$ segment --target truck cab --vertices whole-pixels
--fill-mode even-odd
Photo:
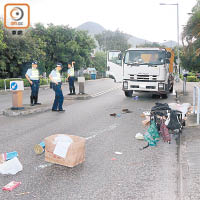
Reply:
[[[150,92],[154,94],[158,94],[162,96],[160,97],[167,98],[168,93],[173,91],[173,61],[172,57],[174,56],[173,52],[164,48],[163,49],[157,48],[131,48],[126,51],[123,60],[123,88],[125,96],[129,97],[133,95],[133,91],[142,92]]]

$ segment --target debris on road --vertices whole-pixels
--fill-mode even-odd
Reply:
[[[131,113],[133,112],[128,109],[122,109],[123,114],[127,113]]]
[[[25,194],[30,194],[30,192],[22,192],[24,193],[15,194],[16,196],[27,195]]]
[[[0,173],[3,174],[9,174],[14,175],[20,171],[24,170],[23,169],[23,166],[22,165],[18,159],[19,158],[15,157],[13,159],[6,161],[2,164],[0,164]]]
[[[135,137],[137,140],[144,140],[144,135],[140,133],[137,133]]]
[[[120,155],[124,154],[121,152],[115,152],[115,154]]]
[[[52,163],[63,165],[69,167],[73,167],[85,161],[85,138],[80,137],[72,135],[60,134],[55,134],[57,135],[52,135],[46,138],[45,139],[45,161]]]
[[[112,116],[116,117],[117,114],[115,113],[111,113],[110,116]]]
[[[111,159],[112,161],[117,160],[116,158],[113,158]]]
[[[149,146],[156,146],[156,145],[159,140],[159,136],[161,135],[163,139],[164,142],[168,142],[170,144],[171,140],[171,136],[170,133],[175,134],[180,134],[184,125],[186,119],[187,119],[186,115],[189,114],[189,113],[191,109],[191,105],[188,103],[181,104],[173,103],[168,103],[170,104],[164,103],[156,103],[156,105],[152,107],[150,112],[143,112],[141,116],[142,117],[146,117],[146,119],[142,121],[143,125],[150,125],[147,132],[144,134],[144,138],[148,143],[147,147],[143,147],[143,149],[148,147]]]
[[[43,142],[39,143],[41,144],[36,144],[34,147],[34,149],[35,153],[39,155],[40,154],[42,154],[45,150],[45,143]]]
[[[134,96],[133,99],[133,100],[137,100],[136,101],[140,98],[138,96]]]
[[[11,191],[17,187],[22,183],[20,182],[13,181],[9,183],[2,188],[2,190],[7,191]]]
[[[2,163],[9,160],[13,159],[14,157],[18,157],[18,153],[16,151],[12,152],[4,153],[0,154],[0,163]]]

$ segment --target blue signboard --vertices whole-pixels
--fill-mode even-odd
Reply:
[[[17,90],[18,86],[16,82],[12,82],[11,85],[11,89],[13,90]]]

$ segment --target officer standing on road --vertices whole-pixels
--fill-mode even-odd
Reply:
[[[75,81],[74,72],[74,66],[75,62],[73,60],[71,65],[71,63],[68,63],[68,75],[66,79],[67,80],[69,81],[69,88],[70,92],[69,95],[75,95],[76,93],[75,92],[74,79]]]
[[[61,84],[62,84],[61,80],[61,76],[60,72],[62,68],[62,64],[61,63],[57,63],[56,68],[53,70],[51,72],[49,76],[49,77],[51,81],[52,87],[55,92],[55,99],[53,104],[52,111],[57,111],[64,112],[62,105],[63,106],[64,97],[62,91]]]
[[[27,70],[26,74],[25,75],[26,78],[29,82],[31,87],[31,91],[30,102],[31,106],[37,105],[41,105],[41,103],[38,103],[38,99],[39,85],[40,82],[39,77],[40,79],[39,74],[39,70],[37,69],[38,65],[37,67],[37,62],[35,61],[33,62],[32,63],[32,68]]]

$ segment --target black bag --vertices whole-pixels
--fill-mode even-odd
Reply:
[[[170,116],[170,120],[168,126],[167,124],[167,128],[172,130],[181,129],[182,127],[179,117],[176,111],[175,110],[171,110]]]

